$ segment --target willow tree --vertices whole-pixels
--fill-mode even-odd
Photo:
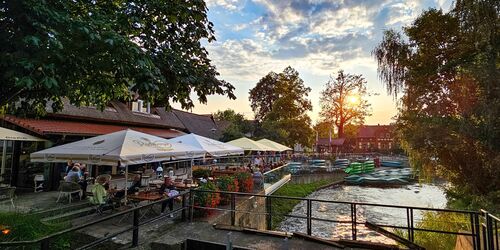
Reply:
[[[383,41],[374,49],[373,53],[378,63],[379,78],[385,83],[387,90],[395,96],[401,95],[400,101],[401,105],[397,120],[397,126],[403,148],[409,153],[411,160],[421,166],[423,170],[445,177],[463,194],[489,195],[498,199],[500,180],[500,110],[499,57],[499,19],[498,15],[499,1],[458,1],[452,11],[444,13],[440,10],[431,9],[422,13],[412,24],[404,28],[404,36],[393,30],[385,31]]]
[[[340,138],[344,137],[344,127],[348,124],[352,124],[356,125],[363,124],[365,117],[370,115],[370,105],[366,99],[369,94],[366,89],[366,80],[360,75],[345,74],[341,69],[336,78],[330,77],[329,81],[326,83],[325,88],[321,93],[321,110],[320,115],[324,120],[334,124],[337,128],[337,133]]]
[[[157,104],[168,106],[172,101],[178,102],[185,108],[191,108],[193,104],[190,94],[195,93],[199,101],[206,102],[207,95],[222,94],[234,98],[232,85],[217,78],[219,74],[209,60],[207,51],[202,45],[203,41],[211,42],[215,40],[213,26],[207,17],[207,8],[204,1],[156,1],[134,0],[98,1],[66,1],[9,0],[0,2],[0,107],[14,103],[11,108],[44,111],[46,104],[50,100],[55,110],[62,108],[62,98],[66,98],[75,105],[93,105],[103,108],[112,99],[127,99],[136,94]]]

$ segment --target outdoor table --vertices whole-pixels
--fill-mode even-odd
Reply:
[[[151,203],[160,200],[164,198],[164,196],[159,194],[158,193],[153,191],[154,192],[140,192],[137,194],[132,194],[127,196],[128,199],[140,202],[142,201],[146,201],[149,203]],[[140,218],[141,219],[149,213],[151,213],[149,212],[155,213],[154,208],[154,206],[150,206],[148,210],[143,213],[142,214]]]
[[[191,188],[195,188],[199,186],[196,184],[176,184],[174,185],[176,189],[181,190],[186,190]]]

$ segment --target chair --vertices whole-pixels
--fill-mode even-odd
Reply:
[[[13,208],[15,209],[14,199],[15,197],[15,193],[16,187],[7,187],[5,188],[0,188],[0,202],[10,200],[10,202]]]
[[[82,191],[80,186],[78,183],[72,182],[61,181],[60,183],[59,190],[60,191],[56,203],[59,202],[60,198],[64,195],[67,195],[69,200],[70,205],[71,204],[72,198],[72,194],[76,193],[79,195],[80,201],[82,196]]]

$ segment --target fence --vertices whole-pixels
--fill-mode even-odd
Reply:
[[[211,210],[223,213],[230,213],[228,225],[238,226],[236,213],[247,213],[265,217],[267,229],[273,229],[273,216],[280,216],[305,220],[305,233],[313,236],[314,222],[337,223],[334,225],[347,225],[350,229],[349,235],[352,240],[358,239],[360,228],[368,222],[379,227],[393,229],[404,230],[409,242],[415,242],[415,234],[423,232],[447,235],[463,235],[473,237],[473,249],[484,249],[489,250],[498,249],[498,224],[500,220],[482,209],[480,212],[419,207],[390,205],[355,202],[336,201],[279,196],[270,196],[258,194],[201,190],[189,190],[178,195],[182,200],[182,206],[171,213],[181,213],[181,220],[195,220],[194,215],[195,210]],[[50,235],[36,240],[13,242],[0,242],[0,248],[29,246],[34,245],[39,245],[41,249],[51,249],[51,244],[57,237],[123,216],[131,213],[133,217],[132,225],[83,246],[79,246],[78,249],[89,249],[108,241],[118,235],[132,231],[132,246],[139,246],[139,231],[141,227],[164,218],[170,214],[165,214],[141,221],[141,210],[148,209],[164,201],[160,200],[149,204],[137,207],[94,220]],[[416,218],[416,212],[427,211],[438,213],[447,213],[458,214],[468,218],[468,222],[462,226],[469,228],[471,232],[465,232],[419,227]],[[375,221],[365,221],[361,216],[360,210],[369,211],[370,208],[392,209],[402,211],[405,215],[405,220],[402,224],[396,221],[388,223],[382,223]],[[339,206],[344,206],[349,214],[344,220],[327,218],[322,218],[313,214],[313,207],[319,204],[335,204]],[[215,193],[230,196],[230,204],[223,207],[214,207],[194,206],[195,196],[203,193]],[[298,202],[304,202],[306,206],[305,215],[297,214],[281,214],[274,211],[273,204],[284,200],[292,200]],[[265,200],[265,212],[257,212],[250,210],[238,210],[237,201],[248,200],[244,197],[258,197]]]

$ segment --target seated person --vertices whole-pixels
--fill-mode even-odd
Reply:
[[[106,190],[104,186],[106,179],[105,177],[101,176],[96,180],[96,184],[92,187],[91,191],[93,195],[92,197],[89,197],[89,201],[93,204],[99,204],[101,205],[106,204],[107,191]]]
[[[130,194],[132,194],[139,191],[139,189],[141,186],[141,176],[138,174],[134,176],[134,177],[132,185],[127,189],[127,193]],[[114,190],[111,192],[115,192],[115,197],[120,198],[124,196],[125,194],[125,190]]]
[[[161,186],[159,190],[159,194],[169,197],[171,197],[179,194],[179,193],[175,188],[174,184],[171,179],[172,178],[166,177],[164,182]],[[173,211],[173,199],[171,198],[162,202],[161,212],[162,214],[164,213],[167,206],[168,204],[170,212],[171,211]],[[171,219],[173,216],[173,214],[170,214]]]
[[[64,179],[64,181],[69,182],[79,182],[80,180],[80,171],[79,167],[75,164],[71,170],[66,176]]]

